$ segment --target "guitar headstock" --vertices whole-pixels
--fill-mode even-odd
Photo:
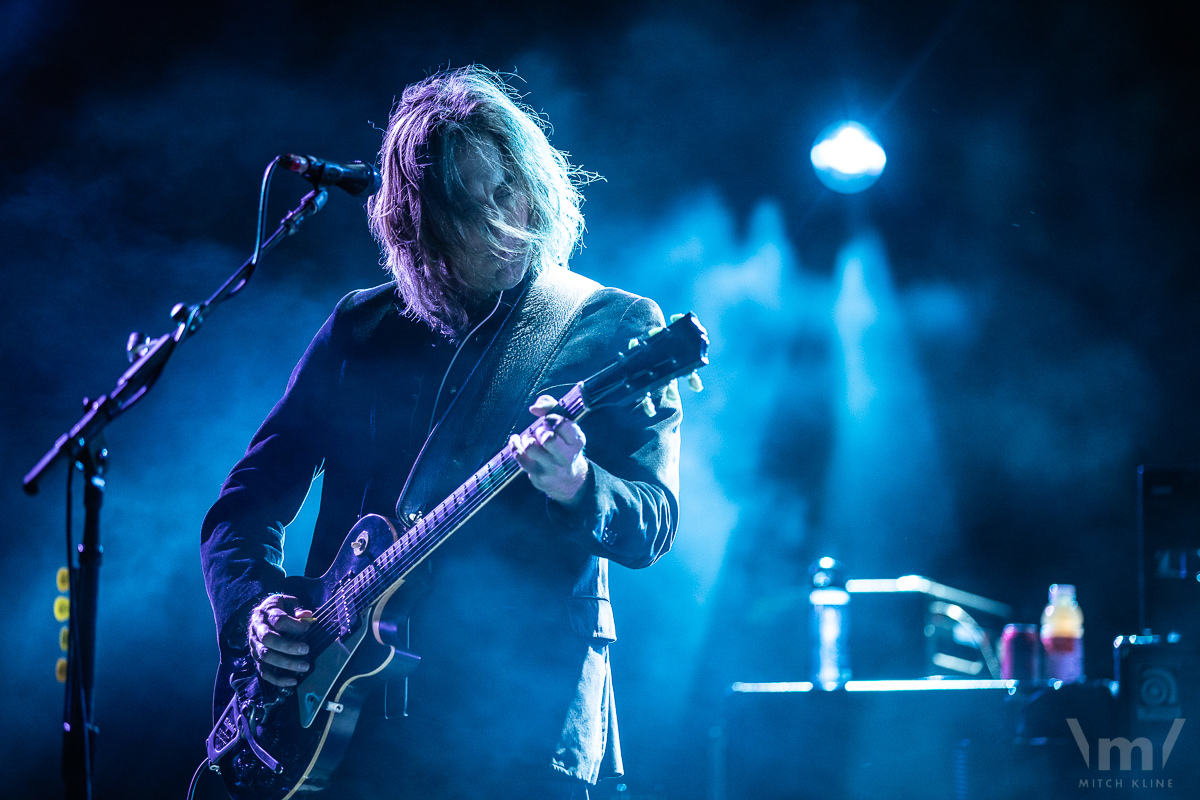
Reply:
[[[677,378],[688,374],[708,364],[707,350],[709,343],[707,332],[693,312],[671,318],[671,324],[664,328],[655,328],[635,339],[631,339],[627,348],[619,352],[617,360],[582,383],[581,392],[584,405],[590,409],[627,403],[631,405],[643,402],[647,395]],[[694,390],[699,390],[698,376],[689,382]]]

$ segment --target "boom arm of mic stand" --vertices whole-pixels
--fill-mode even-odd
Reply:
[[[297,232],[301,224],[324,206],[327,196],[325,189],[315,189],[305,196],[299,205],[285,216],[279,227],[262,245],[258,252],[244,263],[212,296],[202,303],[188,306],[177,304],[170,314],[177,324],[175,329],[136,348],[137,359],[120,377],[111,393],[103,395],[90,404],[83,416],[70,430],[59,437],[51,448],[23,478],[23,488],[29,496],[37,493],[39,480],[60,458],[77,456],[109,423],[143,397],[157,380],[177,345],[197,331],[209,313],[218,305],[244,288],[261,258],[269,252],[284,238]]]

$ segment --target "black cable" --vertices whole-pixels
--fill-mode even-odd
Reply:
[[[283,157],[278,155],[269,163],[264,172],[260,188],[256,233],[255,248],[244,274],[236,285],[229,291],[227,296],[231,296],[237,293],[245,286],[257,267],[262,251],[268,196],[273,173]]]
[[[260,188],[258,215],[256,230],[256,239],[254,252],[251,258],[251,263],[255,268],[260,257],[265,226],[266,208],[270,185],[273,174],[283,156],[276,156],[265,169]]]

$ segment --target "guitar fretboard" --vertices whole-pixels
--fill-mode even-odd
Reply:
[[[349,632],[364,612],[397,583],[402,580],[431,553],[522,472],[511,443],[502,449],[433,509],[418,519],[386,550],[364,569],[338,586],[327,601],[314,611],[315,623],[302,637],[314,652],[322,650],[336,638]],[[567,417],[577,421],[586,411],[580,384],[576,385],[559,400],[559,406]],[[525,429],[524,434],[533,434],[545,424],[542,417]]]

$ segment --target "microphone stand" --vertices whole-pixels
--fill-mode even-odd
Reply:
[[[24,492],[34,495],[44,474],[61,459],[69,460],[68,469],[81,469],[85,477],[84,505],[85,511],[83,541],[78,547],[78,565],[68,564],[71,581],[70,641],[64,712],[63,771],[67,800],[92,800],[96,727],[92,720],[94,666],[99,570],[103,549],[100,543],[99,515],[103,498],[108,452],[103,443],[103,431],[108,424],[142,398],[158,379],[176,346],[197,332],[207,317],[218,305],[243,289],[261,258],[283,239],[297,232],[301,224],[325,205],[328,192],[316,186],[281,222],[280,226],[256,251],[213,295],[200,304],[177,304],[170,313],[177,327],[154,340],[135,332],[130,337],[126,349],[131,366],[120,376],[113,391],[88,403],[83,417],[63,435],[23,478]]]

